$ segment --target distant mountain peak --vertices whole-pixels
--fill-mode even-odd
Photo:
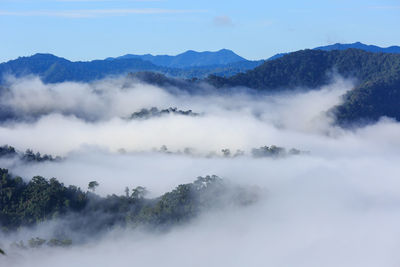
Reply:
[[[65,58],[59,57],[54,55],[50,53],[37,53],[29,57],[31,58],[35,58],[38,59],[36,58],[49,59],[59,59],[66,60]]]
[[[326,51],[337,50],[345,50],[351,48],[360,49],[368,52],[379,53],[400,53],[400,46],[381,47],[374,45],[368,45],[358,41],[359,42],[344,44],[340,43],[336,43],[332,45],[322,46],[314,48],[316,50],[322,50]]]
[[[238,55],[236,53],[231,50],[227,49],[223,48],[225,49],[222,49],[218,51],[216,52],[218,53],[229,54]]]
[[[229,55],[240,58],[243,60],[247,60],[241,57],[231,50],[223,48],[224,49],[222,49],[215,51],[199,51],[191,50],[191,49],[181,53],[174,56],[166,55],[159,55],[161,56],[178,57],[184,55],[209,55],[220,56],[225,55],[223,56]]]
[[[234,51],[224,48],[223,48],[219,50],[220,52],[223,51],[233,52]]]
[[[64,62],[70,62],[70,61],[64,58],[56,56],[52,54],[48,53],[36,53],[30,56],[23,56],[19,57],[16,59],[10,60],[6,62],[0,63],[0,65],[4,65],[5,64],[19,61],[19,62],[23,61],[24,62],[34,62],[38,63],[41,62],[41,64],[49,64],[63,61]]]
[[[175,68],[201,67],[206,66],[221,65],[225,65],[239,62],[248,60],[238,55],[231,50],[223,48],[217,51],[204,51],[200,52],[193,50],[188,50],[184,52],[174,56],[168,55],[159,55],[145,54],[143,55],[127,54],[123,56],[115,58],[107,58],[107,60],[116,60],[132,58],[139,58],[143,60],[148,61],[158,66],[164,67]]]
[[[200,53],[201,53],[203,52],[198,52],[194,50],[188,50],[180,54],[177,55],[180,55],[190,53],[197,53],[195,54]]]
[[[32,57],[47,56],[56,57],[56,56],[50,53],[34,53],[36,54],[32,55]]]
[[[337,43],[329,45],[313,48],[313,50],[318,50],[329,51],[336,50],[357,49],[363,50],[365,51],[375,53],[389,53],[400,54],[400,46],[379,47],[380,46],[372,45],[368,45],[358,41],[357,42],[344,44],[340,43]],[[279,53],[267,59],[268,60],[272,60],[277,59],[285,55],[290,54],[288,53]]]

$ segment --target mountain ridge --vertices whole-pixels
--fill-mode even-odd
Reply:
[[[145,55],[127,54],[119,57],[113,58],[106,58],[106,60],[115,60],[135,58],[139,58],[150,62],[156,65],[166,67],[179,68],[196,67],[216,65],[224,65],[248,60],[238,55],[231,50],[226,49],[222,49],[214,52],[210,51],[199,52],[192,50],[188,50],[182,53],[178,54],[174,56],[168,55],[161,55],[143,54]]]
[[[298,88],[316,89],[332,82],[332,72],[338,74],[344,78],[351,78],[357,81],[355,87],[343,96],[343,103],[330,111],[336,118],[339,125],[347,126],[359,122],[367,123],[376,121],[385,116],[400,121],[400,109],[398,105],[400,101],[400,54],[367,52],[359,49],[336,50],[328,51],[307,49],[291,53],[275,60],[267,61],[262,65],[244,73],[240,73],[228,78],[211,76],[207,79],[209,83],[219,88],[246,87],[268,92],[279,92],[283,90],[292,90]]]
[[[358,81],[354,88],[343,97],[344,103],[331,111],[336,117],[338,123],[342,125],[351,124],[356,121],[375,121],[384,116],[390,117],[400,121],[400,110],[397,106],[400,101],[400,54],[370,52],[353,48],[342,50],[328,47],[326,51],[319,49],[309,49],[293,52],[282,56],[274,60],[263,61],[263,63],[247,61],[212,67],[194,67],[187,69],[176,69],[157,66],[141,59],[98,60],[87,62],[74,62],[48,54],[36,54],[31,57],[23,57],[0,65],[0,74],[13,73],[16,77],[28,74],[38,75],[45,82],[80,81],[89,81],[103,78],[110,75],[118,75],[148,71],[161,74],[140,73],[130,77],[148,82],[175,87],[196,88],[196,84],[207,82],[218,88],[247,87],[255,90],[277,92],[284,89],[291,89],[300,88],[315,89],[332,81],[332,71],[346,78],[354,78]],[[206,79],[182,81],[178,79],[174,80],[161,76],[163,75],[183,78],[192,77],[203,77],[210,75]]]
[[[382,47],[374,45],[368,45],[360,42],[357,42],[353,43],[346,43],[348,44],[336,43],[331,45],[321,46],[313,48],[311,49],[314,50],[330,51],[337,50],[344,50],[353,48],[354,49],[359,49],[367,52],[380,53],[392,53],[399,54],[400,52],[400,46],[396,46]],[[265,60],[274,60],[288,54],[289,54],[294,52],[287,52],[285,53],[279,53],[272,56]]]
[[[26,75],[38,75],[45,83],[52,83],[70,81],[86,82],[104,78],[111,75],[125,75],[132,72],[151,71],[162,73],[168,76],[182,78],[204,78],[211,74],[223,76],[228,76],[251,69],[263,63],[265,61],[249,61],[237,55],[230,50],[224,49],[215,52],[203,52],[187,51],[178,58],[172,56],[168,56],[166,65],[176,66],[170,67],[158,65],[139,57],[127,57],[116,60],[104,59],[106,60],[78,61],[73,61],[47,53],[37,53],[31,56],[20,57],[0,64],[0,84],[5,82],[5,76],[10,75],[18,77]]]
[[[340,43],[336,43],[331,45],[317,47],[313,49],[316,50],[330,51],[335,50],[345,50],[350,48],[354,48],[362,50],[369,52],[378,53],[393,53],[397,54],[400,53],[400,46],[396,46],[382,47],[374,45],[368,45],[360,42],[356,42],[354,43],[344,44]]]

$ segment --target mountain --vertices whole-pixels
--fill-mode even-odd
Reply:
[[[171,87],[173,87],[188,91],[192,89],[198,89],[196,85],[190,80],[180,79],[171,77],[167,77],[166,75],[159,73],[148,71],[140,71],[142,72],[129,73],[127,76],[128,80],[140,81],[140,82],[157,86],[162,87],[167,89]]]
[[[227,49],[223,49],[216,52],[198,52],[191,50],[182,53],[175,56],[163,55],[157,55],[155,56],[150,54],[142,55],[138,55],[128,54],[120,57],[114,58],[107,58],[107,60],[114,60],[127,59],[138,58],[153,63],[154,65],[172,68],[184,68],[197,67],[219,65],[225,65],[229,64],[243,61],[247,61],[247,60],[239,56],[232,51]]]
[[[181,68],[164,68],[161,72],[166,75],[174,77],[187,79],[188,78],[205,78],[210,75],[222,76],[223,77],[229,77],[238,73],[253,69],[258,66],[265,62],[262,60],[257,61],[242,61],[228,64],[224,65],[218,65],[204,66]]]
[[[319,50],[303,50],[291,53],[272,61],[268,61],[256,68],[245,73],[240,73],[228,78],[214,76],[210,76],[207,81],[217,87],[233,87],[242,86],[270,92],[300,88],[317,88],[332,81],[333,75],[338,74],[345,78],[351,78],[358,81],[354,89],[348,92],[344,97],[344,103],[330,111],[336,116],[339,125],[348,125],[357,122],[364,122],[375,121],[384,115],[400,121],[400,110],[399,106],[400,100],[400,54],[380,53],[372,53],[357,49],[327,51]]]
[[[257,90],[274,92],[287,89],[300,88],[306,88],[315,89],[332,81],[332,77],[338,74],[345,78],[351,78],[357,81],[356,87],[345,95],[343,104],[331,110],[340,125],[347,125],[356,122],[364,122],[375,121],[384,115],[400,121],[400,110],[397,105],[400,101],[400,54],[368,52],[363,50],[350,48],[345,50],[337,49],[326,51],[320,49],[304,50],[286,54],[274,60],[265,61],[241,61],[223,65],[199,66],[184,68],[170,68],[157,65],[139,58],[130,58],[111,60],[96,60],[88,62],[72,62],[66,59],[47,54],[37,54],[30,57],[23,57],[4,63],[0,64],[0,77],[5,74],[12,74],[18,76],[29,74],[39,75],[45,82],[80,81],[90,81],[112,75],[131,73],[131,78],[171,88],[175,87],[196,90],[202,82],[207,82],[214,86],[228,90],[232,87],[249,87]],[[184,80],[171,78],[171,76],[180,78],[209,77],[203,80]],[[7,115],[7,109],[3,113]]]
[[[51,83],[67,81],[79,81],[86,82],[106,77],[112,75],[124,75],[128,73],[144,71],[152,71],[165,74],[169,76],[183,78],[204,78],[211,74],[219,76],[230,76],[251,69],[263,63],[265,61],[250,61],[246,60],[227,49],[216,52],[199,52],[189,51],[175,57],[171,56],[126,56],[116,59],[96,60],[85,62],[73,62],[66,59],[49,54],[38,54],[28,57],[23,57],[0,64],[0,84],[4,83],[4,79],[7,74],[13,75],[17,77],[28,75],[38,75],[45,83]],[[157,65],[145,59],[149,59],[159,64],[165,64],[169,66]],[[170,66],[181,66],[179,68]]]
[[[367,45],[360,42],[354,42],[356,43],[345,44],[337,43],[332,45],[322,46],[314,48],[312,49],[317,50],[329,51],[338,50],[345,50],[353,48],[354,49],[358,49],[369,52],[378,53],[392,53],[399,54],[400,52],[400,46],[392,46],[385,48],[373,45]],[[279,53],[267,59],[268,60],[273,60],[281,57],[290,53]]]
[[[328,51],[337,50],[345,50],[351,48],[359,49],[364,51],[376,53],[394,53],[399,54],[400,52],[400,47],[398,46],[392,46],[385,48],[373,45],[367,45],[360,42],[356,42],[356,43],[347,44],[343,44],[337,43],[332,45],[317,47],[313,49],[318,50]]]
[[[356,78],[361,82],[376,80],[389,75],[399,75],[400,65],[400,55],[394,54],[383,54],[366,52],[362,50],[354,49],[326,51],[318,50],[311,50],[307,49],[288,54],[276,60],[268,61],[252,70],[226,78],[222,77],[210,76],[207,81],[218,87],[227,87],[242,86],[262,90],[276,91],[289,88],[300,87],[315,88],[330,82],[334,72],[346,78]]]
[[[95,60],[88,62],[72,62],[66,59],[49,54],[36,54],[29,57],[23,57],[0,64],[0,77],[4,78],[5,75],[10,74],[19,77],[27,75],[38,75],[45,82],[82,81],[89,81],[103,78],[109,75],[117,75],[130,72],[145,70],[151,70],[156,71],[161,69],[149,62],[139,59],[119,60],[118,62],[114,61]]]
[[[352,126],[355,124],[363,124],[376,121],[383,116],[395,119],[395,120],[400,121],[400,110],[399,106],[400,100],[400,79],[399,75],[389,75],[378,79],[365,82],[345,94],[343,98],[344,102],[333,109],[331,111],[335,116],[337,123],[342,126]]]
[[[279,54],[275,54],[275,55],[268,58],[267,61],[272,60],[274,60],[282,57],[290,53],[277,53]]]

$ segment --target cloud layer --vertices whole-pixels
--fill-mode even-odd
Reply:
[[[338,79],[336,83],[316,91],[299,90],[291,93],[273,94],[249,94],[242,90],[237,90],[228,95],[222,93],[200,94],[191,95],[185,92],[171,93],[172,91],[123,79],[109,79],[90,84],[72,83],[64,83],[52,85],[44,84],[37,78],[17,80],[10,85],[10,90],[2,96],[0,100],[3,106],[12,111],[23,122],[3,124],[0,128],[0,138],[5,143],[11,144],[20,149],[32,148],[43,152],[62,155],[86,145],[100,147],[114,151],[122,149],[129,151],[148,151],[165,145],[175,151],[192,148],[203,154],[213,151],[219,151],[224,148],[247,150],[268,144],[307,148],[298,138],[292,138],[293,133],[308,139],[313,135],[339,135],[341,130],[331,126],[332,119],[325,113],[329,108],[340,102],[340,96],[353,85],[349,82]],[[199,117],[169,116],[145,120],[126,120],[131,114],[143,108],[151,107],[165,108],[174,107],[184,110],[191,110],[204,115]]]
[[[157,196],[182,183],[192,182],[199,175],[216,174],[237,184],[260,186],[267,193],[257,204],[241,209],[228,209],[206,213],[189,224],[177,227],[166,233],[149,233],[138,230],[115,229],[102,239],[64,249],[46,249],[19,251],[10,250],[4,240],[22,239],[45,234],[51,228],[27,229],[14,236],[2,236],[0,245],[11,253],[6,257],[0,257],[0,265],[13,266],[68,266],[73,265],[120,266],[133,264],[151,266],[311,266],[397,266],[400,261],[398,254],[400,213],[399,148],[400,124],[384,118],[376,124],[357,129],[341,129],[335,126],[326,111],[340,102],[340,96],[352,87],[352,83],[338,78],[333,84],[315,91],[295,90],[274,94],[249,94],[242,90],[234,90],[229,94],[192,95],[182,92],[175,94],[169,90],[139,83],[131,83],[123,79],[109,79],[90,84],[70,83],[46,85],[34,78],[12,81],[9,93],[1,97],[2,103],[14,111],[22,120],[0,124],[0,140],[23,150],[29,147],[42,152],[67,156],[64,161],[28,165],[14,161],[0,161],[0,165],[23,177],[31,177],[38,174],[48,177],[56,177],[66,184],[74,184],[85,188],[88,182],[94,179],[100,182],[99,194],[123,194],[124,187],[146,186],[153,196]],[[172,115],[144,120],[126,120],[132,112],[153,106],[164,108],[175,106],[184,110],[191,109],[204,115],[197,117],[189,117]],[[252,158],[248,152],[253,148],[272,144],[306,150],[311,153],[283,158]],[[246,152],[244,156],[233,158],[207,157],[210,151],[220,152],[221,148],[240,149]],[[198,152],[193,155],[152,152],[164,144],[173,152],[189,147]]]

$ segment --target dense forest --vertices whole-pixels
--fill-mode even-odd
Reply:
[[[226,78],[211,76],[208,78],[209,82],[219,87],[226,86],[243,86],[261,90],[278,90],[298,87],[315,88],[331,82],[333,74],[338,74],[346,78],[354,78],[359,79],[360,83],[377,79],[399,75],[400,69],[400,55],[396,54],[372,53],[361,50],[353,49],[342,50],[344,51],[335,50],[331,51],[311,50],[303,50],[288,54],[281,58],[266,62],[262,65],[252,70]]]
[[[233,185],[215,175],[202,177],[198,177],[193,183],[179,185],[175,189],[156,198],[146,198],[147,189],[143,187],[125,188],[125,195],[119,196],[114,194],[104,197],[95,194],[96,187],[100,185],[95,181],[89,182],[87,191],[72,185],[66,186],[55,178],[47,179],[40,176],[33,177],[29,182],[25,182],[21,177],[11,175],[7,169],[0,169],[0,223],[2,231],[8,232],[23,227],[33,226],[52,219],[62,219],[68,222],[66,231],[82,232],[95,234],[117,226],[142,226],[154,228],[164,228],[187,221],[199,214],[202,210],[226,207],[230,205],[248,205],[255,202],[260,196],[259,189],[251,187],[244,187]]]
[[[317,88],[333,81],[336,75],[356,80],[356,87],[344,96],[344,103],[331,111],[336,115],[338,124],[345,125],[361,121],[374,121],[383,116],[391,117],[400,120],[400,110],[398,106],[400,99],[400,54],[373,53],[355,49],[348,49],[343,51],[335,50],[331,51],[311,50],[304,50],[288,54],[275,60],[268,61],[253,70],[238,74],[228,78],[213,76],[208,77],[208,81],[217,87],[235,87],[240,86],[253,88],[264,91],[276,92],[276,91],[300,88]]]
[[[345,126],[353,125],[355,122],[362,123],[367,123],[371,121],[377,121],[380,117],[384,116],[396,119],[398,121],[400,121],[400,111],[399,107],[400,99],[400,75],[392,74],[394,75],[389,74],[363,83],[358,86],[344,95],[344,103],[331,110],[335,116],[338,123]]]

